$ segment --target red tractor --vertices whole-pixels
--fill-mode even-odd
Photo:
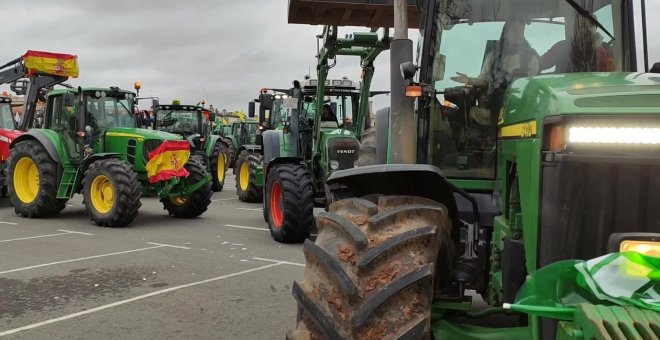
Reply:
[[[7,161],[9,157],[9,144],[23,132],[15,130],[15,124],[12,113],[11,106],[11,98],[7,96],[0,96],[0,183],[2,196],[5,197],[7,192],[6,181],[6,174],[5,170]]]

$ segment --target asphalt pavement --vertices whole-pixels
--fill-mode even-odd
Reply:
[[[303,246],[279,244],[272,239],[262,216],[261,204],[245,204],[236,199],[234,177],[229,174],[224,191],[214,194],[208,211],[199,218],[188,220],[169,217],[157,198],[143,198],[139,216],[129,227],[112,229],[96,226],[84,213],[79,194],[68,202],[66,209],[57,217],[46,219],[27,219],[16,215],[7,198],[0,199],[0,337],[12,339],[282,339],[295,324],[296,304],[291,294],[292,280],[303,276],[304,267]]]

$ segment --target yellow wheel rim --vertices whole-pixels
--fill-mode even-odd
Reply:
[[[239,180],[241,190],[246,191],[248,188],[250,172],[249,171],[249,167],[247,163],[243,162],[241,165]]]
[[[179,206],[184,205],[187,201],[188,200],[187,197],[181,196],[177,196],[179,197],[170,197],[170,201],[175,205]]]
[[[225,170],[225,158],[224,154],[220,154],[219,156],[218,154],[217,167],[217,178],[220,183],[224,180]]]
[[[93,179],[90,190],[90,200],[95,210],[102,214],[106,214],[111,210],[114,205],[114,187],[112,182],[107,176],[103,175],[98,175]]]
[[[39,190],[39,174],[38,169],[34,161],[28,157],[22,157],[17,163],[14,170],[13,179],[13,183],[15,191],[20,201],[25,204],[28,204],[34,201],[37,197]]]

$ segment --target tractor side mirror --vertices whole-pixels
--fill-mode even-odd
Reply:
[[[157,98],[153,98],[155,99],[152,99],[152,108],[155,112],[156,109],[159,105],[159,100]]]
[[[657,63],[654,63],[650,70],[651,73],[660,73],[660,62],[655,62]]]
[[[76,100],[74,95],[70,93],[66,93],[63,97],[63,103],[65,107],[74,107],[76,103]]]
[[[248,104],[248,117],[252,118],[255,117],[255,103],[254,101],[250,101]]]
[[[400,64],[400,69],[403,79],[409,80],[413,79],[417,71],[418,67],[412,62],[405,62]]]
[[[273,106],[273,95],[269,94],[260,94],[259,98],[260,106],[262,110],[271,110]]]

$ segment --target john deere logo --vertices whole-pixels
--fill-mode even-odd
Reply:
[[[355,152],[355,150],[354,150],[348,149],[350,150],[337,150],[337,153],[340,154],[354,154]]]

